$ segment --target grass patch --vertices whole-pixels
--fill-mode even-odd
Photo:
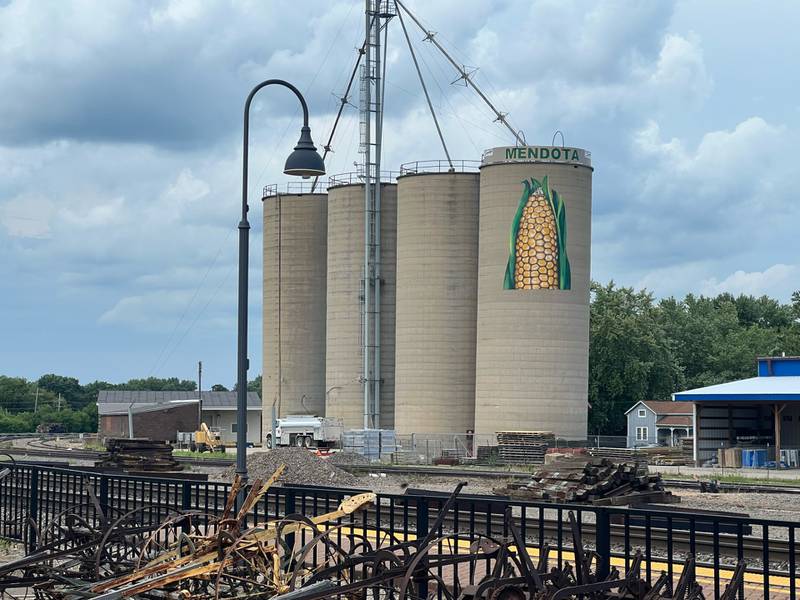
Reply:
[[[5,538],[0,538],[0,552],[6,552],[13,548],[17,543]]]
[[[236,452],[226,448],[226,453],[214,452],[194,452],[186,450],[173,450],[173,455],[177,457],[184,457],[202,459],[212,459],[217,460],[226,458],[235,459]]]

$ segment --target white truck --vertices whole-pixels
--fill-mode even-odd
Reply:
[[[273,446],[272,433],[269,428],[266,433],[265,442],[266,447],[271,448],[278,446],[288,446],[326,448],[339,443],[343,430],[343,424],[340,420],[315,416],[301,415],[289,415],[283,418],[277,419],[276,428],[276,436],[277,444]]]

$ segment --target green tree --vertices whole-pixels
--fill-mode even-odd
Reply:
[[[255,379],[248,381],[247,390],[250,392],[257,392],[261,397],[262,393],[262,376],[260,375],[255,378]],[[238,391],[238,383],[233,386],[233,391]]]
[[[685,375],[685,388],[695,388],[755,376],[756,357],[793,353],[800,345],[800,332],[793,332],[792,307],[766,297],[756,298],[752,296],[721,294],[715,297],[698,297],[688,294],[682,302],[670,297],[659,302],[659,321],[670,341]]]
[[[32,411],[34,407],[36,391],[36,386],[25,379],[20,377],[14,377],[0,376],[0,408],[10,413],[26,411]]]
[[[230,391],[228,389],[228,388],[221,384],[215,384],[211,386],[211,391],[218,392]]]
[[[186,380],[181,380],[177,378],[163,378],[149,377],[144,379],[132,379],[125,383],[116,386],[116,389],[142,391],[195,391],[197,387],[196,381]]]
[[[253,380],[248,382],[248,386],[247,387],[248,391],[252,391],[257,392],[260,397],[262,394],[262,376],[260,375]]]
[[[610,435],[622,435],[625,431],[625,411],[640,400],[657,399],[666,400],[683,382],[682,372],[664,330],[658,322],[656,308],[651,294],[645,291],[636,292],[631,288],[619,288],[612,282],[607,285],[591,284],[592,301],[590,311],[589,380],[589,432]]]
[[[50,391],[56,396],[61,396],[71,408],[79,408],[85,405],[86,401],[83,388],[80,384],[78,379],[54,374],[47,374],[40,377],[37,383],[39,388]]]

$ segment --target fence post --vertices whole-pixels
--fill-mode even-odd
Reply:
[[[416,499],[417,517],[416,522],[416,540],[423,540],[429,532],[429,506],[427,498],[418,496]],[[414,573],[413,578],[417,588],[417,598],[428,598],[428,578],[427,574],[429,561],[427,555],[419,563]],[[424,549],[418,548],[418,552]]]
[[[184,510],[189,510],[191,507],[191,485],[190,481],[183,481],[182,485],[181,496],[181,508]]]
[[[109,518],[109,482],[108,475],[100,474],[98,500],[103,516],[107,523],[112,522]]]
[[[606,508],[598,508],[595,513],[596,525],[596,551],[598,555],[597,570],[597,579],[601,581],[605,579],[610,573],[611,535],[610,518],[610,514]]]
[[[285,517],[296,512],[296,501],[295,490],[290,488],[285,488],[284,507],[284,512],[283,516]],[[295,543],[295,533],[290,533],[286,535],[286,542],[289,548],[293,548]]]
[[[39,467],[31,467],[29,504],[28,509],[29,524],[28,531],[29,532],[28,547],[32,553],[35,550],[37,545],[38,517],[38,509],[39,491],[38,487],[39,481]]]

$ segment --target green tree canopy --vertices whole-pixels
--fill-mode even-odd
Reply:
[[[589,432],[606,434],[624,431],[625,410],[640,400],[655,399],[668,399],[669,395],[683,384],[681,368],[664,330],[659,324],[652,296],[644,291],[635,292],[632,288],[619,288],[612,282],[605,286],[593,284],[591,289],[592,299],[590,313],[589,401],[590,405]]]

